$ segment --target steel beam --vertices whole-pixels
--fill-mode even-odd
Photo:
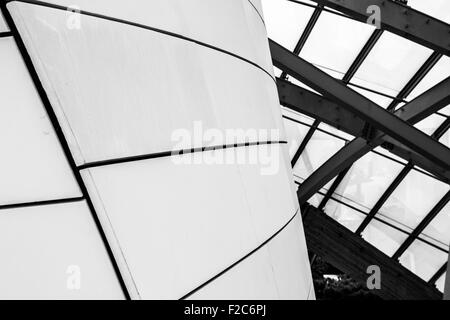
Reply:
[[[303,139],[299,147],[295,153],[291,161],[291,165],[293,169],[294,168],[296,163],[300,157],[313,135],[315,131],[318,127],[321,121],[315,120],[311,127],[309,129],[306,135]]]
[[[358,137],[362,135],[366,122],[331,100],[305,89],[295,85],[288,81],[277,78],[277,85],[280,102],[282,105],[294,111],[305,114],[328,124],[352,135]]]
[[[366,283],[369,276],[367,272],[368,267],[375,265],[379,267],[381,272],[381,289],[372,291],[383,298],[390,299],[414,300],[417,299],[424,300],[429,299],[434,300],[438,300],[442,299],[442,295],[433,285],[426,282],[401,265],[400,263],[389,257],[357,235],[352,232],[324,213],[310,205],[306,205],[303,210],[305,214],[303,223],[308,249],[321,257],[332,265],[349,275],[356,280]]]
[[[328,124],[354,136],[362,138],[358,145],[362,148],[356,154],[343,157],[339,154],[339,159],[347,159],[343,167],[349,166],[367,151],[371,149],[365,141],[368,138],[364,121],[349,111],[338,104],[322,96],[318,95],[284,80],[277,79],[278,92],[281,104],[295,111],[303,113],[320,120]],[[397,110],[394,114],[404,121],[414,124],[424,119],[446,105],[450,98],[449,94],[450,90],[450,77],[417,98],[401,108]],[[394,154],[434,174],[439,179],[445,182],[450,182],[450,171],[438,165],[388,136],[377,133],[372,136],[371,144],[375,147],[381,145]],[[300,192],[306,191],[307,196],[314,193],[307,192],[308,184],[323,171],[323,168],[318,168],[302,185]],[[321,187],[339,173],[338,169],[342,167],[332,164],[333,171],[319,184],[324,183]],[[355,152],[354,145],[340,151],[338,153]],[[375,137],[379,137],[378,141]]]
[[[381,28],[408,39],[445,55],[450,56],[450,25],[444,22],[412,8],[393,1],[381,0],[311,0],[317,3],[339,11],[358,21],[366,23],[373,12],[368,7],[377,6],[380,10],[380,16]]]
[[[356,92],[303,59],[295,55],[280,45],[273,41],[269,40],[274,65],[322,94],[336,102],[372,125],[410,148],[416,152],[445,168],[450,170],[450,149],[435,141],[424,133],[382,108],[367,98]]]

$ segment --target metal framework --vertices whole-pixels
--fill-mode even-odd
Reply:
[[[318,169],[304,182],[299,190],[299,196],[302,202],[306,201],[322,187],[343,170],[347,168],[355,161],[377,146],[384,144],[394,153],[410,161],[439,176],[445,181],[450,181],[450,173],[447,166],[441,166],[409,149],[381,132],[375,130],[367,131],[367,123],[356,114],[323,97],[317,95],[283,80],[277,80],[281,103],[293,109],[312,116],[348,133],[358,137],[343,148]],[[450,103],[450,78],[448,78],[396,111],[394,115],[406,123],[414,124],[424,119],[444,106]],[[447,149],[435,140],[428,137],[435,144]]]
[[[309,205],[303,206],[304,216],[304,228],[308,248],[339,269],[353,277],[354,279],[366,282],[369,276],[367,272],[369,266],[375,265],[379,267],[382,273],[382,285],[380,290],[373,290],[374,293],[384,298],[391,299],[428,299],[437,300],[442,299],[442,295],[433,285],[428,283],[421,279],[396,261],[390,258],[373,246],[328,216],[322,211],[317,209]]]
[[[291,75],[325,96],[333,100],[367,122],[423,156],[432,160],[444,168],[450,169],[450,149],[437,142],[422,132],[382,108],[367,98],[361,95],[301,58],[295,55],[275,42],[271,40],[269,42],[273,61],[275,66]]]
[[[450,129],[450,116],[437,112],[442,108],[450,104],[450,79],[448,78],[409,103],[405,100],[445,55],[449,56],[450,44],[450,25],[437,19],[393,1],[325,0],[313,0],[317,6],[299,1],[289,0],[299,4],[316,8],[315,12],[327,11],[346,18],[366,22],[368,14],[366,12],[369,5],[379,5],[382,11],[381,20],[381,29],[376,29],[369,38],[341,80],[335,79],[322,72],[299,57],[299,52],[290,53],[274,42],[270,41],[273,61],[275,66],[282,70],[282,77],[288,74],[322,94],[322,96],[288,82],[283,78],[276,80],[281,104],[294,111],[313,117],[315,121],[304,138],[292,161],[293,167],[316,130],[321,121],[358,138],[345,144],[346,145],[301,183],[298,191],[299,201],[304,207],[309,205],[305,202],[317,192],[324,196],[317,208],[322,211],[329,200],[340,201],[333,195],[345,179],[353,163],[375,147],[380,146],[408,162],[372,208],[354,235],[359,236],[409,173],[419,167],[429,172],[435,178],[449,184],[450,180],[449,166],[401,140],[364,114],[373,116],[373,109],[367,108],[367,101],[355,100],[359,102],[349,107],[351,99],[345,101],[339,94],[355,97],[348,85],[393,99],[385,110],[378,106],[377,112],[393,115],[410,127],[433,114],[438,114],[447,118],[426,140],[442,150],[441,159],[448,162],[448,149],[437,141]],[[385,29],[400,36],[430,48],[434,51],[395,97],[360,86],[351,81],[383,34]],[[392,260],[396,261],[413,242],[419,239],[440,250],[445,250],[424,240],[419,236],[448,202],[448,193],[433,208],[397,250]],[[427,281],[433,285],[447,271],[447,262]],[[326,193],[319,190],[334,177],[337,177]],[[304,45],[312,31],[307,27],[300,38],[305,40]],[[312,16],[309,24],[318,20]],[[401,102],[407,104],[396,110]],[[326,174],[331,172],[329,176],[319,182]],[[341,12],[336,12],[328,9],[329,7]],[[408,24],[402,25],[406,20]],[[402,134],[403,128],[398,133]]]
[[[450,25],[414,9],[396,2],[384,0],[315,0],[311,0],[321,5],[332,8],[348,15],[358,21],[366,22],[372,13],[367,9],[372,6],[377,6],[380,10],[380,20],[382,29],[386,30],[420,44],[444,55],[450,56],[450,44],[449,35]]]

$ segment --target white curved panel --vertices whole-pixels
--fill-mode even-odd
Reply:
[[[119,23],[91,17],[83,16],[83,26],[81,30],[66,29],[66,15],[63,11],[44,7],[15,2],[8,5],[29,51],[76,159],[78,164],[113,158],[200,146],[221,144],[223,141],[184,141],[178,144],[171,139],[175,130],[184,128],[192,130],[194,121],[201,121],[204,128],[226,129],[230,128],[257,129],[277,129],[282,127],[276,87],[271,77],[252,65],[229,55],[182,40],[155,32]]]
[[[246,0],[249,1],[251,3],[258,12],[262,18],[263,20],[263,9],[262,5],[261,0]]]
[[[81,195],[70,168],[66,160],[48,117],[18,50],[13,38],[0,38],[0,148],[1,152],[0,163],[0,205],[7,204],[29,202],[80,196]]]
[[[233,53],[257,64],[270,73],[273,71],[269,50],[267,46],[267,39],[264,25],[260,20],[259,15],[247,0],[150,0],[129,0],[125,1],[119,0],[80,0],[76,1],[68,0],[50,0],[46,2],[67,7],[75,6],[80,10],[95,13],[136,23],[163,30],[194,39]],[[81,27],[84,27],[85,17],[81,16]],[[70,13],[63,13],[67,18]],[[255,27],[258,34],[255,38]]]
[[[260,175],[267,166],[263,163],[253,164],[177,164],[172,157],[160,158],[82,170],[83,177],[87,184],[89,192],[97,194],[93,199],[97,211],[108,218],[102,221],[109,221],[141,297],[145,299],[162,298],[179,298],[242,257],[262,243],[283,226],[295,211],[287,170],[282,167],[273,175]],[[232,152],[261,149],[265,146],[226,149]],[[212,156],[212,151],[201,153],[183,155],[182,159],[198,156]],[[282,156],[279,145],[272,145],[275,156]],[[285,165],[281,160],[277,160],[280,166]]]
[[[289,299],[314,300],[314,291],[310,280],[311,276],[305,246],[305,240],[302,234],[302,226],[299,213],[284,229],[264,246],[197,292],[192,295],[190,299],[261,299]]]
[[[9,31],[9,27],[7,25],[1,12],[0,13],[0,32],[2,32]]]
[[[1,210],[0,215],[0,255],[2,259],[0,266],[0,299],[123,299],[124,297],[108,256],[88,209],[84,202],[9,210]]]

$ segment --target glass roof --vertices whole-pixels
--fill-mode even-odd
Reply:
[[[327,202],[323,203],[324,196],[329,192],[332,180],[308,201],[311,205],[322,207],[325,213],[355,233],[363,221],[378,203],[380,209],[361,232],[363,238],[390,257],[399,253],[399,262],[425,281],[432,279],[439,290],[443,291],[445,275],[438,272],[448,260],[450,236],[450,204],[448,203],[437,213],[433,211],[437,204],[449,195],[450,186],[421,168],[413,166],[406,167],[407,161],[396,156],[379,146],[355,162],[331,194]],[[376,29],[371,26],[358,22],[332,10],[318,8],[316,2],[285,0],[262,0],[264,15],[269,37],[293,52],[301,37],[307,41],[294,53],[341,81]],[[420,81],[402,96],[402,91],[432,55],[433,51],[423,46],[384,30],[363,61],[346,83],[351,88],[384,108],[400,107],[450,76],[450,57],[442,56],[422,76]],[[350,141],[353,137],[333,127],[301,114],[286,107],[282,107],[291,160],[302,145],[301,153],[294,167],[294,178],[298,186],[313,172]],[[445,130],[437,137],[433,135],[450,117],[450,105],[416,124],[416,127],[445,145],[450,147],[450,132]],[[434,17],[450,23],[450,0],[409,0],[408,5]],[[408,173],[389,194],[386,201],[379,203],[385,193],[403,170]],[[309,90],[307,86],[287,75],[286,80]],[[417,230],[427,216],[434,218],[421,229]],[[410,245],[398,252],[408,237]],[[313,10],[320,11],[319,17],[314,19]],[[276,68],[275,73],[278,78],[282,73]],[[307,24],[313,25],[308,34]]]

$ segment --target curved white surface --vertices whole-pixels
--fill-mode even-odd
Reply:
[[[0,299],[125,299],[96,227],[87,207],[84,202],[77,202],[65,204],[5,210],[0,213],[0,255],[2,259],[0,266]]]
[[[174,142],[171,136],[175,130],[185,128],[192,131],[194,121],[201,121],[204,129],[213,128],[224,130],[229,128],[258,129],[268,130],[280,128],[281,120],[275,83],[269,76],[251,64],[218,51],[156,32],[107,20],[84,16],[82,30],[71,30],[66,27],[66,12],[59,10],[17,2],[8,5],[25,42],[73,152],[78,164],[108,159],[209,145],[221,145],[226,141]],[[249,139],[253,143],[259,139]]]
[[[76,1],[68,0],[50,0],[44,2],[89,12],[136,23],[170,32],[202,42],[233,53],[255,63],[273,75],[273,69],[267,43],[265,28],[257,12],[252,6],[248,0],[156,0],[80,0]],[[257,8],[260,13],[261,7],[259,1],[253,0],[251,1]],[[81,16],[81,27],[84,28],[85,16]],[[71,14],[63,11],[66,18]],[[9,7],[14,6],[14,1]]]
[[[29,202],[80,196],[81,194],[43,106],[27,71],[13,38],[0,38],[0,148],[1,152],[0,163],[0,205]]]
[[[311,276],[308,260],[303,258],[307,253],[304,245],[305,241],[300,216],[299,214],[278,234],[264,246],[237,265],[189,297],[194,300],[217,299],[240,299],[245,300],[256,299],[260,300],[281,299],[314,299],[314,293],[312,289],[312,282],[307,278]]]
[[[137,299],[179,299],[251,252],[280,230],[299,209],[286,144],[277,144],[239,147],[184,155],[179,158],[160,155],[166,151],[243,142],[261,142],[285,140],[276,86],[271,76],[256,66],[235,56],[184,39],[124,23],[82,14],[79,29],[68,28],[67,20],[73,13],[43,6],[13,1],[8,7],[58,119],[77,165],[83,165],[82,176],[131,297]],[[261,18],[248,0],[192,0],[118,1],[84,0],[79,2],[80,9],[151,26],[193,38],[250,60],[272,73],[266,34]],[[311,299],[311,276],[299,214],[285,229],[256,253],[251,255],[208,286],[197,292],[205,297]],[[227,130],[264,130],[266,135],[244,136],[233,142],[226,138],[174,141],[172,134],[180,128],[194,134],[193,123],[200,120],[203,130],[213,129],[223,133]],[[158,158],[91,167],[92,162],[137,156],[145,154],[160,154]],[[211,156],[230,151],[235,154],[244,151],[244,162],[214,163]],[[257,151],[256,162],[247,157],[251,151]],[[271,130],[279,130],[277,137],[266,136]],[[257,10],[261,8],[260,1],[252,0]],[[69,5],[67,1],[55,1],[57,5]],[[242,287],[239,293],[234,291],[237,285]],[[173,159],[194,161],[181,163]]]
[[[260,175],[265,164],[178,164],[168,157],[82,170],[83,177],[87,184],[90,194],[94,194],[94,203],[105,224],[110,224],[141,297],[145,299],[161,298],[178,299],[200,284],[235,262],[262,243],[281,228],[297,210],[291,198],[290,177],[288,172],[282,169],[272,175]],[[283,156],[278,145],[271,145],[273,156]],[[232,152],[239,150],[246,152],[250,149],[264,148],[264,146],[227,149]],[[184,159],[193,156],[211,154],[211,152],[183,155]],[[276,162],[283,166],[282,159],[276,158]]]

